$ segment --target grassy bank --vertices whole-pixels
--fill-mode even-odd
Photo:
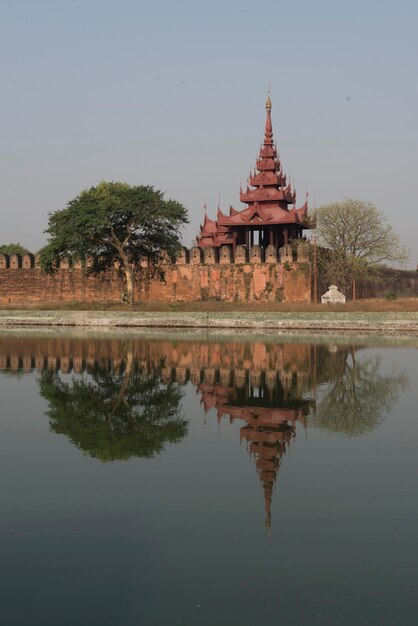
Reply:
[[[375,299],[358,300],[336,305],[307,303],[256,302],[248,303],[212,301],[184,302],[167,303],[157,302],[146,302],[136,303],[134,307],[108,302],[85,303],[81,302],[66,303],[61,301],[55,302],[47,302],[40,304],[7,304],[0,305],[0,311],[13,311],[17,309],[27,311],[66,311],[145,312],[199,312],[203,313],[260,312],[304,312],[316,313],[333,312],[337,313],[346,312],[418,312],[418,298],[400,298],[395,300]]]

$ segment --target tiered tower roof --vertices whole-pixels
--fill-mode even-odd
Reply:
[[[218,245],[233,243],[233,233],[237,227],[260,227],[280,225],[296,225],[302,228],[308,228],[307,219],[308,204],[306,200],[300,208],[296,208],[296,192],[291,182],[283,171],[277,148],[274,142],[271,116],[272,104],[269,95],[266,102],[266,117],[264,139],[258,155],[255,168],[249,175],[246,188],[240,190],[240,201],[248,205],[245,209],[239,211],[231,206],[228,215],[224,214],[218,206],[217,220],[211,220],[206,216],[197,240],[199,245]]]
[[[291,183],[287,181],[287,176],[283,172],[278,153],[274,143],[271,116],[271,111],[272,107],[270,97],[268,97],[266,103],[266,109],[267,113],[265,126],[264,141],[259,153],[254,171],[249,177],[246,190],[240,190],[240,201],[251,205],[257,203],[265,208],[269,207],[275,209],[279,202],[285,210],[288,204],[294,204],[296,199],[296,194],[292,187]]]

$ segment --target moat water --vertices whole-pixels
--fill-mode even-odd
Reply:
[[[257,339],[168,336],[162,339],[137,335],[84,337],[44,331],[33,335],[14,332],[0,334],[1,591],[0,620],[6,626],[35,625],[252,626],[259,624],[353,626],[416,625],[418,621],[417,583],[418,473],[418,350],[405,341],[400,345],[382,346],[353,339]]]

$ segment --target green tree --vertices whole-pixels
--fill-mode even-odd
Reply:
[[[124,276],[129,300],[133,299],[133,287],[135,272],[139,269],[141,260],[148,260],[152,272],[163,276],[163,265],[166,258],[174,259],[180,246],[180,231],[183,225],[188,222],[186,209],[177,201],[164,199],[164,194],[150,186],[131,186],[125,183],[113,182],[102,182],[95,187],[83,191],[75,198],[69,202],[66,208],[50,214],[48,227],[46,231],[50,236],[47,244],[41,251],[41,265],[46,272],[52,273],[59,259],[65,257],[73,261],[85,262],[86,256],[90,257],[92,264],[88,271],[98,273],[117,267]]]
[[[14,243],[4,244],[0,245],[0,254],[10,255],[14,254],[18,254],[22,255],[30,253],[31,252],[19,243],[21,242],[16,242],[18,243]]]
[[[335,283],[347,292],[349,288],[353,287],[353,299],[355,299],[355,280],[366,277],[383,262],[405,263],[408,259],[409,251],[402,247],[397,234],[374,204],[358,200],[346,199],[341,202],[325,205],[317,209],[317,231],[319,238],[319,243],[323,248],[318,255],[318,265],[320,273],[328,284]]]
[[[182,388],[174,382],[164,383],[161,376],[162,363],[152,364],[151,371],[143,368],[133,360],[132,351],[128,346],[123,365],[117,369],[97,364],[83,374],[72,374],[71,378],[63,377],[60,372],[45,369],[41,372],[39,380],[41,394],[49,403],[47,413],[52,431],[65,435],[78,447],[90,455],[103,461],[126,460],[133,456],[150,458],[161,452],[166,444],[180,441],[187,433],[188,422],[182,415],[181,406]]]

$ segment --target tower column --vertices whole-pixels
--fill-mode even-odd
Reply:
[[[288,227],[285,227],[284,232],[284,243],[287,247],[288,243],[289,236],[288,231]]]

